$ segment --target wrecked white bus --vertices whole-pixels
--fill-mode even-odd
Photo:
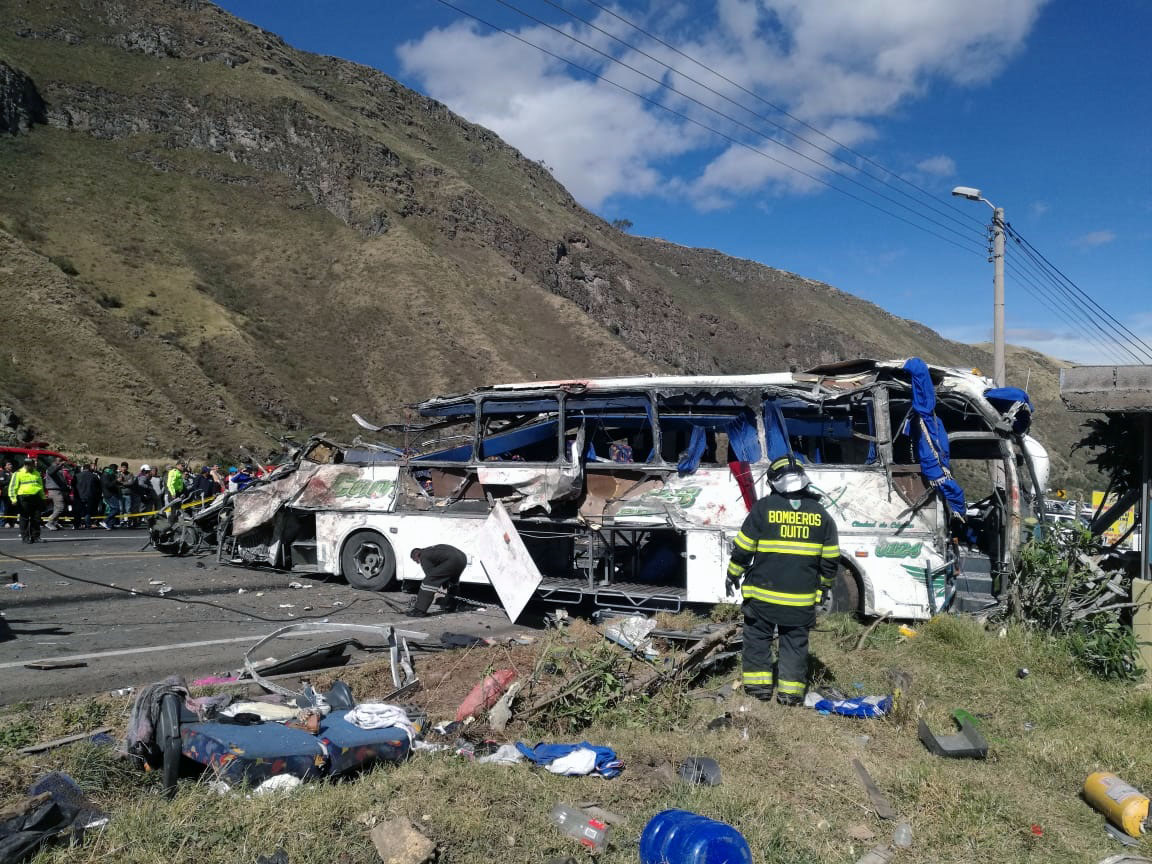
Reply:
[[[218,529],[225,559],[341,575],[355,587],[374,590],[423,576],[408,554],[416,547],[449,542],[468,553],[495,504],[502,503],[543,577],[537,594],[553,603],[585,602],[615,608],[650,610],[729,601],[723,584],[731,543],[754,499],[766,493],[769,460],[789,451],[800,457],[840,531],[841,568],[828,602],[833,609],[919,620],[947,608],[975,608],[992,602],[993,585],[1019,544],[1021,522],[1046,486],[1047,455],[1026,432],[1032,406],[1023,391],[993,390],[990,381],[972,372],[928,366],[913,361],[857,361],[800,372],[730,376],[636,377],[497,385],[454,396],[433,398],[414,406],[422,423],[370,429],[393,434],[392,445],[343,446],[315,438],[270,479],[231,497]],[[490,581],[471,553],[464,583]],[[966,505],[951,474],[973,484]]]

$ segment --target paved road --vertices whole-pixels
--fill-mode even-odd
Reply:
[[[46,532],[43,544],[22,545],[15,529],[0,530],[0,690],[0,705],[134,687],[178,673],[190,678],[234,670],[242,666],[243,654],[255,641],[287,623],[316,616],[315,620],[368,624],[389,623],[438,635],[442,630],[490,635],[518,632],[499,607],[415,620],[403,614],[411,595],[356,591],[342,582],[327,584],[300,574],[217,565],[214,554],[203,558],[173,558],[140,549],[145,540],[143,530]],[[74,669],[30,670],[23,665],[34,660],[80,659],[88,665]],[[267,646],[269,654],[282,658],[315,642],[315,636],[287,642],[278,652]],[[229,610],[176,602],[171,597],[217,602]],[[116,585],[115,589],[79,583],[78,577]],[[9,589],[14,574],[26,586],[20,591]],[[287,587],[292,580],[313,586],[302,590]],[[165,585],[172,589],[163,597],[155,596]],[[12,559],[15,554],[39,564]],[[116,588],[139,592],[134,596]]]

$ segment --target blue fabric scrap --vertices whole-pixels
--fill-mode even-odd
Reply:
[[[595,746],[585,741],[579,744],[553,744],[539,743],[534,747],[530,747],[522,742],[516,742],[517,750],[528,759],[538,765],[545,766],[557,759],[566,756],[579,749],[589,749],[596,753],[595,767],[592,773],[608,780],[621,774],[623,763],[612,748]]]
[[[869,696],[857,698],[836,700],[820,698],[813,702],[811,706],[820,714],[834,714],[848,717],[868,719],[885,715],[892,709],[892,696],[879,697]]]

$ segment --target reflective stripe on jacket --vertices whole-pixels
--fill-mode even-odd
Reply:
[[[13,474],[9,486],[8,496],[14,501],[20,496],[41,494],[45,491],[43,479],[37,470],[22,467]]]
[[[810,623],[820,590],[831,587],[839,565],[838,531],[834,521],[813,495],[805,494],[795,497],[773,493],[756,502],[735,538],[728,574],[731,579],[743,579],[742,594],[745,601],[755,601],[772,606],[775,624],[799,626]]]

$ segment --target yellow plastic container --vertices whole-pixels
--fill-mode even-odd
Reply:
[[[918,632],[914,629],[906,625],[901,624],[898,629],[901,635],[909,639],[915,638],[918,636]]]
[[[1148,797],[1124,781],[1116,774],[1108,772],[1096,772],[1088,776],[1084,784],[1083,793],[1089,804],[1102,813],[1116,826],[1132,837],[1138,837],[1144,832],[1144,826],[1148,819],[1150,802]]]

